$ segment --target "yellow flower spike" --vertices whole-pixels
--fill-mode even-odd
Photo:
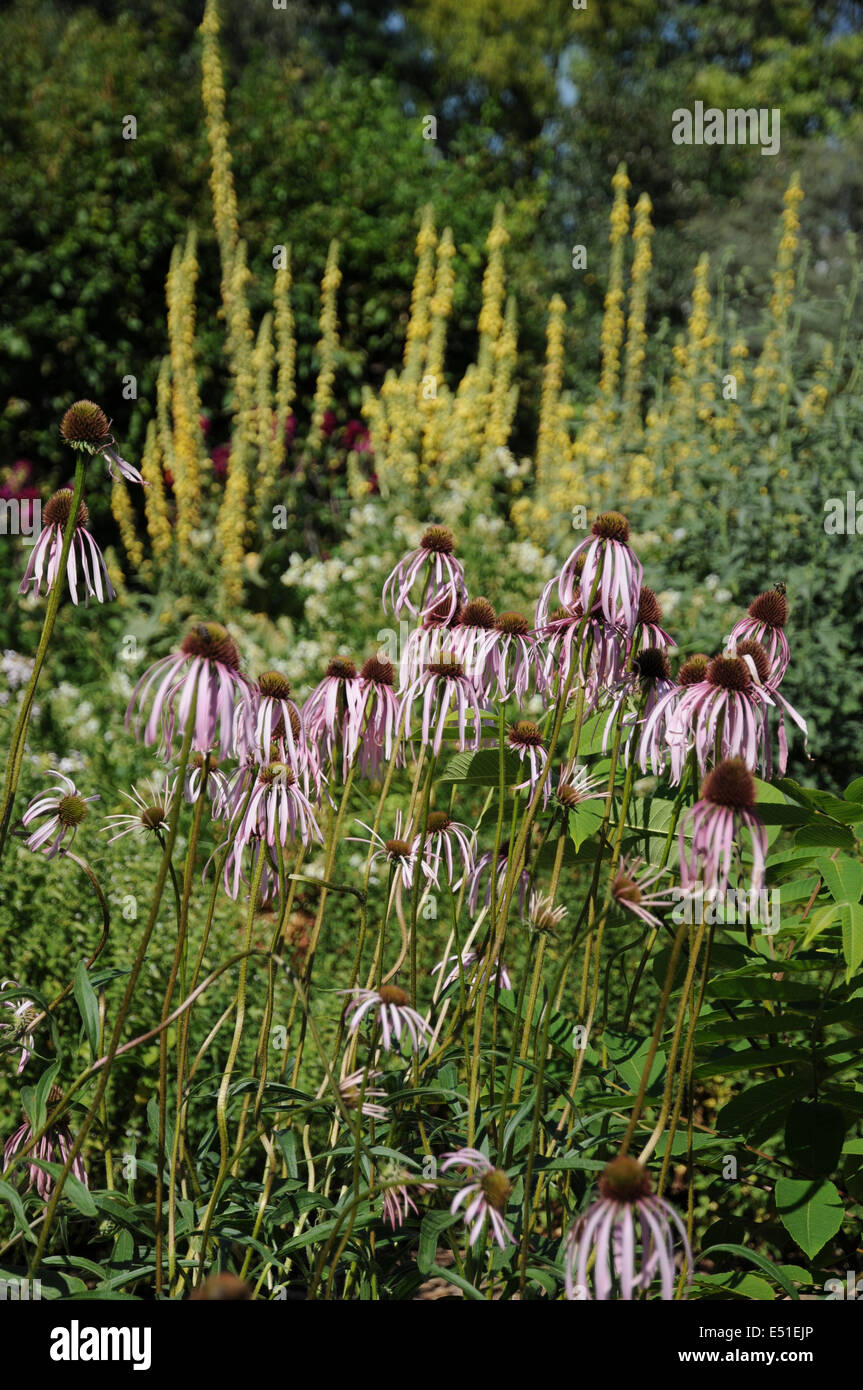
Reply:
[[[174,491],[177,504],[177,543],[180,561],[188,561],[191,533],[200,514],[200,468],[202,449],[200,422],[201,407],[197,388],[195,354],[195,288],[197,275],[196,238],[193,230],[188,236],[184,249],[175,248],[167,280],[168,324],[171,372],[171,399]]]
[[[606,415],[613,414],[612,400],[618,388],[620,366],[620,354],[624,333],[623,292],[624,243],[629,224],[629,207],[627,193],[630,185],[625,166],[621,163],[612,180],[614,198],[610,219],[610,236],[611,256],[601,335],[601,347],[602,363],[599,389]]]
[[[640,397],[643,365],[646,357],[646,314],[649,280],[652,263],[651,241],[653,232],[651,217],[652,204],[648,194],[642,193],[636,205],[632,237],[635,249],[631,273],[623,397],[625,423],[630,429],[640,425]]]
[[[332,390],[335,379],[336,364],[339,347],[337,307],[337,293],[342,279],[338,264],[338,243],[334,240],[330,242],[325,270],[321,285],[320,339],[318,344],[319,364],[312,414],[312,419],[308,440],[309,448],[318,448],[325,414],[333,399]]]
[[[791,387],[789,310],[793,307],[795,286],[795,264],[799,243],[800,225],[796,209],[804,195],[799,183],[799,177],[795,172],[783,197],[784,208],[780,218],[780,236],[777,251],[776,267],[772,277],[773,291],[769,306],[773,324],[765,339],[759,361],[754,373],[756,384],[752,394],[752,405],[763,407],[771,393],[789,395]]]
[[[215,231],[220,249],[224,273],[234,256],[239,238],[237,204],[232,172],[232,160],[229,147],[227,122],[225,114],[225,92],[219,46],[219,18],[216,0],[207,0],[200,30],[202,37],[202,95],[207,136],[211,154],[211,169],[210,184],[213,197]]]
[[[413,286],[410,311],[406,334],[403,359],[404,369],[403,376],[406,383],[419,382],[425,359],[431,324],[430,305],[434,289],[435,271],[435,254],[437,242],[432,205],[427,205],[423,210],[421,223],[416,242],[416,252],[417,264]]]
[[[149,485],[144,491],[145,516],[147,528],[154,556],[157,561],[164,561],[170,554],[172,547],[172,532],[164,490],[158,425],[155,420],[149,420],[142,454],[141,471],[143,478]]]
[[[273,319],[269,313],[264,316],[260,325],[253,355],[256,387],[255,413],[257,428],[257,467],[255,473],[255,510],[259,515],[266,506],[274,491],[277,473],[275,458],[275,419],[272,407],[273,389],[274,351],[272,337]]]
[[[513,387],[512,382],[517,360],[516,302],[511,296],[507,302],[503,328],[496,345],[493,379],[486,425],[484,443],[485,451],[494,451],[506,445],[509,438],[517,402],[517,387]],[[492,460],[491,470],[496,472],[496,465]]]
[[[172,390],[170,357],[166,356],[162,359],[157,380],[157,401],[156,418],[161,469],[160,482],[169,475],[173,481],[176,477],[176,468],[174,456],[174,445],[171,412],[171,400]]]
[[[555,468],[559,469],[568,449],[569,441],[560,408],[560,396],[563,380],[564,346],[564,319],[566,308],[563,298],[556,294],[549,303],[546,336],[546,355],[543,374],[535,463],[535,470],[538,492],[552,483]]]
[[[139,569],[144,562],[144,550],[136,531],[134,515],[126,485],[123,481],[116,479],[112,481],[111,494],[111,509],[119,530],[128,557],[134,569]]]
[[[274,285],[274,317],[277,367],[275,423],[275,433],[273,443],[273,467],[277,477],[284,463],[286,447],[286,429],[295,393],[295,377],[296,355],[295,328],[291,300],[292,278],[290,264],[290,250],[286,247],[286,265],[276,271]]]

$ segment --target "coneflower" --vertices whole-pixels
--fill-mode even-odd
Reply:
[[[769,745],[766,740],[765,705],[773,703],[768,693],[753,676],[752,667],[740,656],[725,654],[713,658],[707,665],[704,679],[683,688],[675,705],[673,719],[668,720],[669,746],[673,781],[679,782],[689,748],[694,748],[699,770],[703,775],[712,759],[741,758],[754,769],[762,758],[769,757]]]
[[[45,1202],[50,1198],[54,1185],[54,1179],[36,1160],[52,1163],[65,1164],[73,1144],[72,1136],[67,1125],[62,1120],[44,1133],[36,1145],[27,1164],[30,1189],[35,1185],[38,1194]],[[10,1137],[4,1147],[4,1168],[8,1167],[19,1150],[26,1148],[33,1136],[33,1131],[27,1118]],[[74,1160],[70,1171],[86,1188],[88,1181],[83,1161],[79,1155]],[[47,1097],[48,1108],[54,1107],[62,1097],[62,1092],[58,1086],[52,1086]]]
[[[427,877],[439,887],[440,870],[444,869],[446,883],[455,891],[472,871],[475,863],[475,831],[466,825],[456,822],[445,812],[433,810],[427,815],[426,828],[421,857],[424,863]],[[420,849],[421,833],[418,829],[414,843],[415,849]]]
[[[348,836],[350,842],[366,845],[370,852],[368,861],[370,866],[382,859],[390,866],[393,884],[410,892],[413,886],[414,873],[418,860],[418,842],[404,825],[403,813],[399,808],[395,814],[392,838],[386,839],[377,831],[360,820],[356,822],[369,833],[369,838]],[[421,860],[421,868],[426,877],[431,877],[431,872],[426,862]]]
[[[155,663],[143,676],[136,686],[126,714],[126,727],[130,727],[136,707],[139,715],[136,730],[146,745],[159,744],[165,756],[170,758],[175,738],[182,738],[189,723],[193,724],[192,751],[206,753],[216,746],[222,759],[235,752],[235,724],[238,717],[243,723],[251,718],[251,684],[239,671],[239,654],[235,643],[221,623],[197,623],[188,632],[179,651]],[[144,711],[151,698],[149,717],[144,720]]]
[[[439,754],[450,716],[456,721],[453,731],[459,750],[478,749],[482,734],[482,711],[479,693],[473,681],[469,679],[460,663],[450,659],[428,665],[402,696],[401,706],[405,739],[411,737],[411,725],[419,719],[422,742],[427,746],[430,742],[435,756]]]
[[[584,613],[597,609],[609,623],[622,628],[628,636],[633,633],[637,620],[643,568],[629,545],[629,523],[621,513],[612,511],[598,516],[591,529],[591,534],[576,547],[562,569],[558,584],[560,603],[570,607],[578,600]],[[583,564],[578,564],[583,554]]]
[[[64,442],[74,449],[84,451],[92,455],[101,455],[107,460],[109,474],[114,478],[120,477],[143,486],[148,486],[139,471],[121,457],[114,447],[115,441],[110,429],[111,423],[100,406],[90,400],[80,400],[67,409],[61,421],[60,432]]]
[[[8,1035],[10,1041],[22,1049],[16,1073],[21,1074],[34,1049],[34,1037],[29,1028],[39,1015],[39,1010],[31,999],[23,996],[19,998],[6,998],[2,1000],[4,1008],[12,1013],[12,1019],[8,1022],[0,1021],[0,1032]],[[10,990],[16,994],[22,993],[14,979],[5,979],[0,982],[0,995]]]
[[[417,626],[410,631],[403,645],[399,669],[399,691],[405,691],[428,665],[438,662],[453,654],[453,638],[457,617],[456,613],[450,613],[449,600],[445,599],[423,615]]]
[[[335,657],[327,666],[324,676],[301,708],[309,742],[316,744],[318,752],[318,763],[327,766],[341,755],[343,776],[347,776],[350,747],[350,729],[362,727],[363,697],[359,674],[353,661],[345,657]]]
[[[664,647],[647,647],[631,659],[629,670],[624,674],[610,693],[610,706],[604,729],[602,748],[605,753],[615,722],[621,717],[621,747],[624,760],[628,763],[633,744],[643,731],[646,721],[663,699],[676,688],[672,677],[667,653]]]
[[[364,664],[359,675],[359,688],[356,700],[352,703],[345,726],[347,757],[348,764],[356,757],[358,770],[364,775],[374,776],[381,767],[395,757],[397,767],[404,764],[403,731],[399,729],[400,705],[394,689],[395,675],[391,661],[372,656]]]
[[[338,992],[351,996],[351,1002],[345,1007],[349,1033],[355,1033],[366,1016],[373,1017],[380,1028],[382,1048],[386,1051],[392,1050],[394,1043],[399,1044],[403,1036],[407,1036],[413,1051],[420,1051],[425,1037],[431,1035],[431,1029],[427,1021],[410,1005],[410,997],[406,991],[395,985],[386,984],[375,990],[356,988]]]
[[[681,663],[675,684],[671,687],[656,701],[644,720],[639,741],[639,760],[642,771],[647,771],[649,765],[654,774],[659,775],[664,769],[672,747],[676,745],[674,764],[678,776],[690,746],[688,736],[675,721],[674,713],[684,690],[705,681],[710,658],[706,654],[697,653]]]
[[[98,795],[82,796],[72,779],[57,770],[51,769],[50,774],[58,779],[58,784],[32,799],[22,817],[23,826],[28,827],[40,819],[42,823],[26,840],[26,847],[32,851],[40,851],[53,859],[62,849],[70,846],[82,821],[87,816],[87,804],[99,799]]]
[[[383,603],[385,608],[389,606],[397,618],[405,609],[414,615],[423,614],[444,603],[451,618],[460,604],[466,600],[467,594],[462,565],[454,556],[454,537],[446,526],[434,525],[427,528],[420,540],[419,547],[404,557],[394,568],[383,585]],[[417,585],[421,585],[420,598],[416,598]]]
[[[769,729],[771,708],[776,708],[778,712],[777,740],[779,749],[778,772],[780,776],[784,775],[787,764],[788,746],[785,724],[786,712],[803,734],[805,743],[808,737],[808,726],[803,718],[784,697],[778,687],[784,673],[781,663],[772,662],[765,646],[753,639],[745,639],[737,643],[735,655],[747,662],[754,677],[759,683],[765,693],[765,702],[762,714],[763,726],[761,743],[764,760],[764,777],[769,780],[773,774],[772,755],[772,742]]]
[[[568,811],[575,810],[582,802],[592,799],[602,799],[605,795],[605,783],[603,778],[591,775],[587,768],[575,760],[571,760],[561,766],[559,771],[557,785],[554,795],[559,806]]]
[[[672,905],[673,897],[671,886],[657,890],[656,886],[667,874],[667,869],[651,869],[641,857],[623,858],[619,861],[611,886],[612,897],[617,906],[627,913],[634,915],[647,925],[659,927],[663,923],[656,910],[668,909]]]
[[[788,666],[790,657],[789,648],[784,629],[788,620],[788,605],[783,586],[777,586],[758,595],[748,607],[747,616],[735,624],[729,637],[729,645],[739,647],[741,641],[752,639],[766,648],[769,664],[770,682],[774,687],[779,684]]]
[[[480,597],[469,601],[460,608],[449,631],[448,642],[454,659],[461,663],[469,677],[474,681],[480,691],[484,690],[486,664],[483,649],[487,635],[494,626],[496,618],[494,607],[487,599]]]
[[[294,770],[285,762],[273,761],[261,764],[247,764],[243,770],[243,776],[233,792],[236,809],[227,833],[233,849],[232,861],[233,873],[231,896],[236,897],[239,891],[241,850],[245,845],[264,843],[270,852],[297,839],[306,845],[323,840],[312,806],[299,784]],[[245,787],[249,778],[255,778],[251,793],[246,796]],[[275,854],[271,853],[270,860],[275,863]]]
[[[526,619],[519,612],[501,612],[479,647],[479,658],[484,664],[489,697],[504,701],[513,696],[520,704],[524,702],[532,686],[542,686],[541,668],[535,638]]]
[[[523,781],[517,784],[517,790],[529,789],[531,796],[539,785],[543,785],[543,805],[547,802],[549,793],[548,752],[543,740],[542,731],[536,723],[528,720],[518,720],[507,729],[507,746],[519,759],[525,767],[527,774]]]
[[[662,1301],[672,1300],[676,1281],[675,1244],[678,1239],[684,1255],[688,1283],[692,1274],[692,1254],[685,1225],[671,1203],[653,1194],[648,1172],[635,1160],[621,1155],[606,1166],[599,1180],[600,1198],[578,1219],[564,1240],[565,1291],[569,1300],[595,1299],[605,1301],[616,1297],[626,1302],[647,1290],[659,1278]]]
[[[666,648],[674,645],[673,640],[662,626],[662,610],[655,592],[645,584],[640,588],[636,627],[636,632],[640,634],[642,647]]]
[[[572,607],[562,606],[549,613],[536,628],[540,673],[536,687],[554,694],[569,683],[584,688],[587,709],[594,708],[602,692],[619,680],[630,645],[627,635],[621,628],[607,622],[603,615],[593,611],[586,620],[578,600]],[[577,670],[572,674],[573,663]]]
[[[755,813],[756,789],[753,776],[743,759],[736,757],[722,762],[707,775],[702,784],[700,799],[682,818],[680,829],[680,854],[682,885],[684,889],[724,896],[732,873],[732,861],[742,827],[748,830],[751,840],[753,861],[750,891],[759,892],[763,885],[767,847],[766,831]]]
[[[173,793],[166,783],[160,784],[148,778],[144,785],[148,794],[144,797],[136,787],[132,787],[131,795],[125,792],[120,793],[135,809],[134,813],[119,813],[108,816],[102,832],[113,831],[107,843],[112,843],[123,836],[131,834],[143,839],[160,835],[168,829]]]
[[[504,1170],[495,1167],[486,1156],[474,1148],[467,1147],[444,1155],[441,1161],[441,1171],[445,1172],[452,1168],[467,1170],[468,1179],[451,1200],[450,1211],[453,1215],[464,1205],[464,1217],[470,1247],[474,1247],[481,1235],[487,1221],[493,1238],[502,1250],[514,1242],[514,1237],[503,1216],[512,1192],[512,1184]]]
[[[53,589],[58,579],[64,532],[69,521],[74,494],[71,489],[61,489],[48,500],[45,507],[45,524],[33,548],[18,592],[25,595],[32,584],[36,596],[42,591],[43,579],[46,593]],[[79,604],[79,586],[83,594],[86,607],[91,596],[101,603],[116,598],[102,554],[87,527],[89,519],[88,509],[82,500],[79,507],[66,563],[67,580],[73,603]]]

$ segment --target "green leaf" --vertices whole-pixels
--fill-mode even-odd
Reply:
[[[0,1180],[0,1200],[8,1202],[16,1227],[23,1232],[25,1238],[33,1243],[37,1242],[36,1237],[30,1228],[20,1195],[16,1189],[8,1182]]]
[[[432,1264],[428,1271],[429,1276],[439,1278],[459,1289],[464,1293],[466,1297],[476,1301],[485,1301],[485,1296],[465,1279],[453,1270]]]
[[[820,859],[816,866],[833,898],[838,904],[851,903],[858,903],[863,895],[863,866],[858,861],[842,854],[836,859]]]
[[[455,782],[483,786],[500,786],[499,748],[481,749],[474,753],[460,753],[451,758],[437,780],[444,782]],[[517,757],[506,749],[504,756],[504,786],[510,786],[523,780],[521,765]]]
[[[99,1031],[99,1011],[97,997],[89,978],[85,960],[80,960],[77,965],[74,974],[74,994],[81,1016],[89,1048],[93,1059],[97,1054]]]
[[[83,1215],[90,1217],[98,1217],[98,1209],[88,1188],[76,1177],[70,1172],[66,1177],[63,1187],[63,1197],[67,1198]],[[26,1161],[45,1170],[56,1180],[62,1171],[63,1164],[34,1158],[31,1154]]]
[[[580,848],[583,843],[597,833],[602,820],[602,812],[594,802],[585,802],[574,809],[569,816],[569,832],[576,850]]]
[[[49,1093],[58,1073],[60,1065],[59,1059],[55,1059],[42,1074],[34,1090],[33,1096],[31,1122],[34,1133],[44,1125],[47,1114]]]
[[[774,1195],[777,1213],[786,1230],[809,1258],[813,1259],[840,1228],[844,1215],[844,1207],[836,1187],[830,1182],[816,1183],[806,1180],[783,1178],[777,1181]]]
[[[819,935],[833,925],[840,913],[835,903],[830,903],[816,910],[808,921],[807,929],[802,941],[801,949],[806,950]]]
[[[795,835],[795,845],[812,847],[825,846],[847,850],[853,850],[855,842],[852,832],[842,825],[824,819],[823,823],[816,823],[804,826]]]
[[[785,1143],[788,1156],[794,1164],[810,1177],[825,1177],[838,1167],[844,1142],[846,1126],[843,1112],[834,1105],[810,1100],[795,1100],[788,1111],[785,1133]]]
[[[750,1087],[723,1107],[717,1118],[717,1128],[725,1134],[739,1134],[754,1142],[756,1134],[762,1142],[784,1127],[785,1117],[792,1102],[805,1094],[809,1088],[808,1079],[795,1077],[774,1079]],[[716,1063],[716,1071],[721,1073],[722,1061],[718,1059]]]
[[[846,984],[850,982],[863,960],[863,903],[844,904],[839,910],[842,923],[843,951],[846,963]]]
[[[420,1273],[427,1276],[434,1265],[441,1234],[458,1220],[458,1213],[454,1216],[448,1211],[430,1211],[425,1214],[421,1222],[417,1256],[417,1266]]]
[[[712,1246],[702,1251],[702,1259],[719,1252],[726,1252],[751,1263],[778,1283],[789,1297],[795,1301],[799,1301],[799,1295],[794,1285],[783,1271],[758,1252],[741,1245],[720,1243]]]

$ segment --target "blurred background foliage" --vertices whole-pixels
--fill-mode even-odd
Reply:
[[[618,506],[631,513],[648,580],[663,593],[669,625],[685,649],[716,648],[754,592],[781,579],[789,587],[795,648],[788,693],[812,724],[814,767],[795,749],[795,775],[842,787],[860,758],[859,701],[863,670],[859,536],[824,534],[824,500],[863,491],[858,266],[856,239],[863,208],[863,7],[853,4],[689,3],[655,0],[574,8],[568,0],[416,0],[410,4],[223,1],[219,42],[238,221],[250,272],[234,305],[255,333],[273,307],[273,247],[289,243],[291,331],[292,383],[288,444],[275,491],[261,487],[272,347],[258,336],[255,402],[237,414],[243,368],[226,361],[225,254],[214,235],[210,153],[201,90],[201,3],[53,4],[10,4],[0,12],[0,40],[7,62],[0,126],[0,494],[42,493],[68,478],[56,424],[72,398],[92,395],[103,404],[130,459],[146,458],[164,484],[161,552],[140,498],[96,484],[87,494],[95,533],[109,544],[121,601],[104,641],[137,634],[142,653],[203,609],[254,632],[257,648],[307,690],[342,637],[332,619],[334,596],[355,648],[376,641],[380,581],[429,516],[453,524],[475,589],[524,612],[573,541],[571,508]],[[671,113],[694,104],[781,107],[781,153],[769,158],[756,147],[673,145]],[[29,652],[37,616],[14,598],[23,562],[18,547],[2,547],[3,647]],[[186,258],[174,336],[170,340],[164,295],[172,254],[193,224],[198,241]],[[338,267],[331,326],[324,331],[320,292],[331,242]],[[433,413],[422,393],[423,371],[444,372]],[[247,513],[236,443],[242,443],[257,513]],[[82,683],[103,677],[71,634]],[[284,502],[284,526],[266,526],[267,502]],[[445,333],[445,359],[434,361],[432,321]],[[441,290],[441,250],[451,245],[451,275]],[[138,400],[123,399],[122,379],[136,376]],[[137,118],[137,139],[121,138],[127,115]],[[202,437],[190,440],[188,422],[201,411]],[[740,389],[732,400],[722,394],[729,371]]]
[[[858,4],[699,3],[647,0],[573,8],[569,0],[418,0],[397,6],[375,0],[314,4],[285,0],[283,7],[227,0],[222,17],[230,118],[242,224],[252,269],[269,266],[273,245],[291,240],[299,344],[313,342],[318,287],[328,238],[342,241],[342,344],[351,368],[344,385],[345,408],[357,409],[361,379],[376,385],[397,361],[408,308],[417,208],[433,200],[440,224],[452,226],[460,267],[448,349],[457,372],[471,359],[482,250],[493,206],[503,195],[512,239],[508,261],[519,291],[522,390],[515,424],[517,447],[530,448],[529,416],[536,403],[545,305],[559,291],[570,306],[565,372],[574,387],[595,362],[604,283],[607,187],[615,167],[625,161],[634,186],[650,195],[656,229],[650,315],[682,323],[696,253],[730,246],[736,293],[754,320],[770,254],[762,232],[765,206],[775,207],[791,168],[799,168],[808,194],[802,225],[816,252],[809,271],[824,299],[836,298],[847,272],[846,232],[857,230],[863,206],[863,132],[858,100],[863,48]],[[7,56],[0,128],[0,164],[6,196],[0,209],[1,382],[0,458],[35,457],[41,469],[60,462],[54,420],[69,396],[100,393],[125,439],[141,439],[165,334],[157,313],[172,247],[190,217],[202,228],[202,264],[215,263],[209,227],[208,164],[198,81],[202,3],[176,7],[170,0],[85,4],[6,5],[0,15],[0,45]],[[670,112],[699,98],[720,105],[775,105],[781,95],[782,149],[774,159],[747,147],[679,147],[669,141]],[[222,404],[205,385],[221,354],[216,333],[203,345],[204,399],[214,411]],[[120,382],[130,372],[138,378],[139,405],[122,400]],[[298,362],[301,396],[311,391],[310,346]],[[572,270],[571,247],[587,247],[587,272]],[[137,117],[137,140],[122,140],[122,118]],[[422,139],[422,117],[437,119],[437,140]],[[211,295],[216,277],[201,276]]]

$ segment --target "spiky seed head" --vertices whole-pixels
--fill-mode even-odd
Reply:
[[[396,985],[386,984],[380,987],[378,991],[379,997],[384,1004],[402,1007],[409,1004],[410,997],[406,991]]]
[[[739,657],[722,655],[714,658],[709,662],[706,673],[706,679],[711,685],[725,689],[741,691],[751,685],[752,681],[751,673],[746,663]]]
[[[259,678],[258,685],[260,693],[264,696],[279,699],[289,699],[291,694],[291,688],[289,680],[281,674],[275,671],[265,671]]]
[[[644,649],[634,660],[632,664],[642,681],[670,680],[670,668],[667,654],[665,649],[654,647]]]
[[[737,644],[736,652],[739,657],[749,657],[754,664],[759,680],[763,683],[767,682],[770,672],[770,662],[768,654],[764,647],[756,641],[748,639]]]
[[[517,636],[527,636],[530,630],[529,622],[520,613],[507,611],[499,614],[494,624],[495,629],[505,634]]]
[[[455,546],[453,534],[446,526],[433,525],[426,530],[420,540],[420,548],[437,554],[449,554],[453,553]]]
[[[784,591],[777,588],[773,588],[758,595],[749,605],[748,612],[750,617],[773,628],[780,629],[786,626],[788,618],[788,606]]]
[[[92,452],[110,441],[110,422],[101,407],[89,400],[79,400],[66,410],[62,418],[60,428],[61,435],[65,442],[74,448]]]
[[[474,627],[486,630],[491,629],[495,622],[495,610],[491,603],[483,597],[479,597],[468,602],[461,607],[457,615],[457,621],[459,625],[467,627]]]
[[[366,660],[360,672],[361,679],[375,684],[393,686],[395,681],[393,664],[388,660],[373,656]]]
[[[239,652],[236,645],[226,629],[222,624],[211,622],[200,622],[190,629],[182,643],[181,650],[187,655],[212,661],[237,671],[240,664]]]
[[[625,1202],[633,1203],[650,1195],[652,1189],[649,1175],[644,1167],[631,1157],[625,1156],[618,1156],[607,1165],[600,1177],[599,1187],[602,1198]]]
[[[624,543],[628,543],[630,533],[628,520],[620,513],[615,511],[609,511],[598,516],[591,527],[593,535],[600,538],[614,540]]]
[[[338,657],[330,661],[326,669],[325,674],[327,678],[332,678],[343,680],[355,679],[357,676],[357,669],[354,662],[348,658]]]
[[[662,611],[654,591],[647,586],[643,586],[640,591],[637,619],[639,623],[660,625],[662,620]]]
[[[678,672],[677,681],[679,686],[685,687],[697,684],[706,679],[707,670],[709,663],[709,657],[703,653],[698,653],[693,655],[681,664]]]
[[[754,778],[742,758],[735,757],[719,763],[704,779],[701,788],[701,798],[718,806],[733,810],[752,811],[756,803],[757,795]]]
[[[64,531],[71,512],[71,507],[74,495],[72,489],[65,488],[58,491],[51,496],[45,506],[44,516],[46,525],[57,525]],[[83,499],[79,504],[76,527],[86,527],[89,523],[89,513]]]

